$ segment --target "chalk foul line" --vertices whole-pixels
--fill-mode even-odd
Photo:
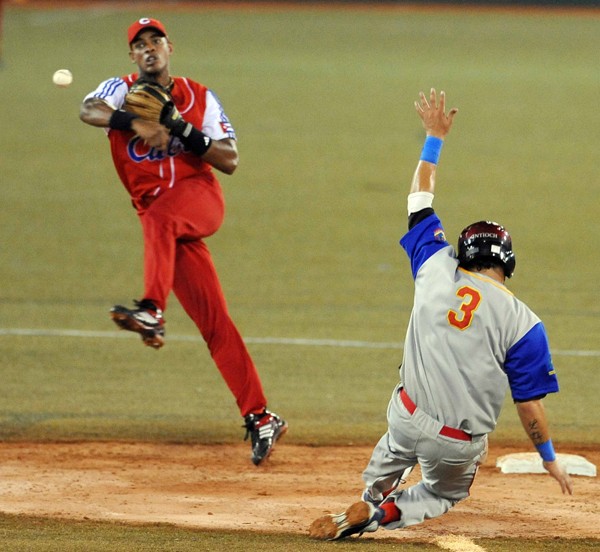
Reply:
[[[397,349],[403,349],[403,343],[379,342],[352,340],[318,339],[275,337],[244,337],[244,342],[248,344],[263,344],[305,346],[327,346],[345,348]],[[117,331],[96,331],[74,330],[44,329],[34,329],[0,328],[0,336],[62,337],[118,339],[125,338],[138,338],[137,334],[131,332]],[[594,350],[551,350],[551,354],[555,356],[600,357],[600,351]],[[166,338],[170,341],[195,342],[205,342],[201,336],[185,335],[170,335]]]

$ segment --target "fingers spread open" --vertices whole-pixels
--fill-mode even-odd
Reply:
[[[430,98],[431,106],[434,108],[436,108],[436,90],[433,88],[431,88],[430,94]]]
[[[445,113],[445,93],[446,92],[442,91],[440,93],[440,104],[439,102],[440,111],[443,113]]]

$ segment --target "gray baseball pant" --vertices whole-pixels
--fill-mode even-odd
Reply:
[[[399,392],[401,388],[401,383],[394,391],[388,407],[388,430],[375,447],[370,461],[362,476],[367,488],[369,499],[377,504],[383,500],[384,494],[394,488],[403,477],[418,463],[422,472],[422,481],[406,489],[393,491],[390,496],[401,513],[401,520],[382,526],[389,530],[411,526],[446,513],[450,508],[468,496],[479,465],[484,462],[487,455],[487,435],[476,436],[470,441],[457,440],[438,434],[444,425],[417,408],[412,416],[401,401]]]

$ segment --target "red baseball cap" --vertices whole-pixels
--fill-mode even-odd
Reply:
[[[159,21],[155,19],[147,18],[143,18],[133,23],[128,29],[128,43],[131,44],[135,39],[140,32],[147,29],[151,28],[156,30],[160,32],[163,36],[167,37],[167,33],[165,28],[163,24]]]

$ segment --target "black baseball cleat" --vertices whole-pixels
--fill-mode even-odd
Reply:
[[[129,309],[121,305],[117,305],[111,308],[110,314],[114,322],[122,329],[139,333],[145,345],[158,349],[164,345],[165,330],[162,312],[152,301],[145,299],[141,301],[134,301],[136,309]]]
[[[270,455],[277,440],[287,432],[288,427],[287,423],[275,414],[265,409],[263,413],[259,414],[248,414],[245,418],[245,427],[247,431],[244,440],[247,440],[249,436],[251,437],[252,449],[251,460],[257,466]]]
[[[365,532],[375,532],[378,528],[381,521],[385,516],[385,511],[370,503],[361,501],[353,504],[342,514],[324,516],[314,521],[309,528],[309,536],[315,539],[322,540],[338,540],[357,533],[360,535]]]

